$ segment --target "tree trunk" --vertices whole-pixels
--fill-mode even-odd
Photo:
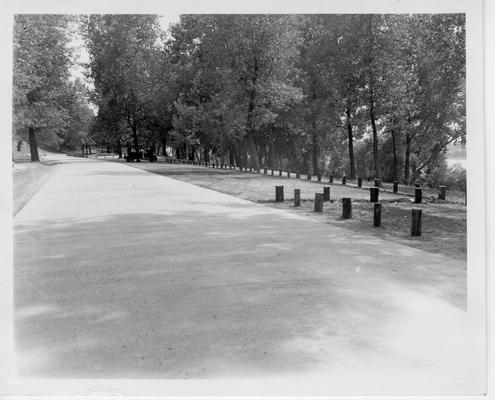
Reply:
[[[410,156],[411,138],[408,132],[406,135],[406,147],[405,151],[404,172],[404,184],[409,185],[410,181]]]
[[[34,162],[38,162],[40,161],[39,157],[38,148],[38,142],[36,133],[33,127],[29,127],[29,142],[31,157],[31,161]]]
[[[247,149],[249,152],[250,159],[249,160],[249,166],[257,170],[260,166],[259,165],[258,155],[254,138],[255,130],[253,122],[253,114],[255,105],[256,91],[255,87],[258,75],[258,62],[257,58],[254,58],[253,74],[251,81],[251,87],[249,90],[249,102],[246,125],[247,131],[246,137],[247,141]]]
[[[139,150],[139,146],[137,134],[137,129],[136,125],[132,125],[132,133],[135,150],[137,153]]]
[[[275,167],[275,143],[273,139],[271,139],[270,142],[269,162],[269,167],[272,171]]]
[[[381,179],[381,176],[378,151],[378,144],[377,131],[374,110],[374,101],[372,96],[371,95],[370,102],[370,119],[372,127],[373,137],[373,159],[374,165],[375,177]]]
[[[225,158],[225,131],[222,131],[222,136],[221,153],[221,163],[222,165],[226,162],[224,162]]]
[[[22,148],[22,146],[23,140],[19,140],[17,143],[17,151],[20,152]]]
[[[295,170],[300,173],[301,171],[301,161],[299,155],[299,150],[297,144],[295,140],[291,138],[290,142],[290,146],[292,155],[291,160],[292,165]]]
[[[319,173],[319,167],[318,163],[319,157],[319,152],[318,139],[317,137],[315,124],[313,122],[312,137],[312,164],[313,170],[312,174],[314,175],[318,175]]]
[[[346,121],[348,137],[349,160],[350,164],[350,177],[351,179],[355,179],[356,175],[356,170],[354,154],[353,145],[353,136],[351,118],[351,111],[348,107],[346,110]]]
[[[373,160],[374,164],[375,178],[381,179],[381,175],[378,152],[378,143],[375,112],[374,83],[372,64],[372,60],[371,53],[373,50],[373,45],[374,39],[372,26],[373,18],[374,18],[372,14],[369,14],[369,45],[370,59],[368,67],[369,69],[369,114],[372,127],[373,137]]]
[[[248,165],[248,158],[247,143],[247,139],[246,137],[241,141],[240,146],[240,166],[245,167],[249,166]]]
[[[394,129],[392,129],[391,132],[392,141],[393,153],[393,181],[397,181],[398,175],[398,160],[396,148],[396,134]]]
[[[166,132],[161,136],[162,150],[162,155],[166,157],[167,155],[167,132]]]
[[[259,169],[259,164],[258,155],[256,147],[254,140],[254,134],[252,129],[251,128],[249,133],[248,131],[247,138],[247,148],[249,151],[249,155],[250,157],[249,162],[249,166],[255,169]]]
[[[120,140],[119,139],[117,147],[117,151],[118,153],[119,159],[122,159],[122,148]]]
[[[303,160],[303,164],[304,172],[305,174],[309,174],[310,172],[309,166],[308,153],[306,152],[304,152],[302,156]]]
[[[234,145],[232,149],[233,149],[234,163],[234,165],[239,166],[240,164],[239,147],[239,145],[237,144],[235,145]]]

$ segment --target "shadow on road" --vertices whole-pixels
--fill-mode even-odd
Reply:
[[[21,354],[21,372],[28,375],[58,377],[124,377],[187,378],[299,373],[321,367],[338,369],[360,360],[386,362],[391,343],[383,340],[390,322],[401,314],[403,306],[394,299],[401,287],[417,296],[426,296],[461,307],[465,306],[465,293],[459,287],[464,281],[457,271],[439,271],[437,259],[431,257],[431,265],[414,262],[421,252],[405,247],[394,250],[380,249],[380,258],[375,256],[377,240],[360,241],[359,250],[352,246],[353,234],[338,230],[332,234],[308,221],[281,214],[274,217],[271,209],[247,213],[243,204],[226,202],[220,205],[196,199],[190,205],[196,211],[170,210],[162,213],[118,214],[83,220],[77,218],[18,224],[15,229],[15,326],[17,346]],[[312,237],[313,245],[308,250],[307,237]]]

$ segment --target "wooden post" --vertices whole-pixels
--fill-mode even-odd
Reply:
[[[318,174],[317,177],[317,181],[320,182],[321,182],[321,174]]]
[[[315,193],[315,199],[314,208],[314,212],[322,212],[323,210],[323,194],[321,193]]]
[[[284,200],[284,186],[276,186],[275,189],[275,201],[278,202],[283,202]]]
[[[439,186],[440,191],[439,194],[439,199],[444,200],[445,200],[446,196],[446,186]]]
[[[342,185],[346,185],[346,176],[345,176],[343,177],[342,178]]]
[[[421,220],[422,210],[418,209],[412,209],[411,230],[411,236],[421,236],[422,231]]]
[[[375,182],[374,186],[377,187],[381,187],[381,182],[379,178],[375,178]]]
[[[323,201],[330,201],[330,187],[328,186],[324,186],[323,189]]]
[[[374,206],[374,224],[373,222],[374,227],[380,227],[381,225],[381,213],[382,207],[380,203],[375,203]]]
[[[360,177],[357,178],[358,188],[361,188],[362,186],[362,178]]]
[[[300,206],[300,189],[294,189],[294,207],[296,207]]]
[[[371,202],[375,203],[379,201],[379,188],[377,187],[371,187],[370,190],[370,202]]]
[[[311,174],[308,173],[307,176],[307,180],[311,180],[312,178]]]
[[[399,182],[398,181],[394,181],[393,184],[393,193],[397,193],[398,191],[398,186]]]
[[[331,174],[329,177],[329,183],[333,183],[334,178]]]
[[[415,189],[415,201],[413,201],[417,204],[420,204],[422,201],[422,189],[417,187]]]
[[[344,198],[342,199],[343,211],[342,218],[344,219],[348,219],[352,217],[352,202],[351,198]]]

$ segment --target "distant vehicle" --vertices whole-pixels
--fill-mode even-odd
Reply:
[[[136,151],[136,148],[128,148],[128,153],[124,155],[125,160],[128,162],[135,162],[133,161],[139,162],[143,160],[146,160],[150,162],[156,162],[158,157],[154,154],[154,150],[151,148],[147,148],[149,149],[145,150],[141,148]]]

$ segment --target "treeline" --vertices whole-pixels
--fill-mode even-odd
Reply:
[[[21,148],[22,140],[29,143],[32,161],[39,161],[38,147],[39,143],[46,148],[61,151],[67,149],[72,149],[90,139],[88,135],[94,122],[94,114],[89,105],[86,86],[80,81],[72,79],[70,71],[74,63],[73,49],[69,46],[72,31],[78,26],[75,18],[59,15],[16,15],[14,22],[13,53],[13,139],[17,144],[17,150]]]
[[[89,97],[98,110],[87,140],[111,147],[121,154],[139,148],[151,148],[158,154],[174,157],[228,163],[256,168],[267,167],[304,173],[379,177],[385,180],[429,180],[446,170],[445,153],[451,143],[465,144],[465,18],[463,14],[407,15],[184,15],[167,32],[161,31],[157,15],[92,15],[79,17],[79,25],[90,60],[87,66],[88,78],[94,86]],[[41,117],[35,125],[23,118],[22,125],[47,130]],[[27,98],[37,98],[35,93],[24,97],[24,109],[35,110]],[[46,46],[36,52],[48,55],[53,46]],[[66,66],[65,60],[56,62],[56,66]],[[46,27],[41,33],[46,36],[50,29]],[[53,35],[61,29],[53,28]]]
[[[465,17],[460,14],[436,15],[185,15],[167,32],[160,31],[156,15],[91,15],[83,23],[84,38],[91,57],[89,70],[95,86],[94,101],[98,108],[96,134],[100,141],[108,142],[120,149],[124,146],[151,146],[164,155],[208,161],[213,157],[221,162],[256,168],[264,166],[318,174],[324,172],[351,176],[375,176],[387,180],[401,180],[407,183],[426,175],[443,166],[445,152],[450,142],[465,142]]]

